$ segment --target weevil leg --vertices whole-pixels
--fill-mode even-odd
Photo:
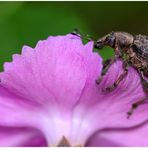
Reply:
[[[148,95],[148,82],[145,78],[143,71],[140,71],[139,69],[139,73],[141,78],[141,82],[143,86],[143,88],[145,92],[146,95]]]
[[[131,108],[127,113],[128,117],[127,115],[127,118],[131,118],[130,117],[133,113],[136,108],[140,106],[139,105],[143,104],[147,102],[148,102],[148,83],[146,79],[144,77],[143,71],[138,70],[140,71],[139,72],[141,79],[141,83],[143,87],[143,89],[145,93],[146,97],[145,97],[142,99],[134,103],[133,103]]]
[[[124,72],[123,70],[123,74],[122,72],[121,74],[118,78],[113,84],[113,85],[110,86],[105,88],[106,89],[104,90],[109,92],[114,90],[115,89],[116,89],[119,84],[125,77],[128,73],[128,62],[124,61],[122,65]]]
[[[139,105],[146,103],[148,100],[147,96],[146,98],[144,98],[134,103],[133,103],[131,108],[127,113],[127,118],[130,118],[134,111],[136,109],[140,106]]]
[[[102,80],[104,75],[105,75],[112,64],[116,61],[117,57],[112,58],[108,59],[103,62],[103,70],[102,68],[101,76],[96,80],[96,84],[100,84],[101,80]]]
[[[142,80],[141,81],[141,82],[143,86],[144,91],[147,97],[148,95],[148,82],[144,79]]]

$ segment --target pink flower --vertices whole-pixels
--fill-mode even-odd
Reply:
[[[140,79],[136,71],[132,68],[129,69],[128,75],[115,90],[109,93],[102,92],[102,88],[111,85],[120,74],[122,71],[121,64],[123,62],[119,61],[112,65],[100,85],[95,84],[95,80],[99,77],[102,67],[102,58],[96,53],[92,52],[93,46],[93,42],[90,42],[83,46],[81,39],[78,37],[69,34],[65,36],[49,37],[47,40],[39,41],[34,49],[24,45],[21,55],[13,55],[13,62],[4,64],[4,72],[0,73],[0,78],[1,82],[0,89],[0,146],[59,146],[57,145],[77,146],[148,146],[147,136],[148,130],[147,120],[148,110],[147,104],[141,105],[128,120],[127,118],[127,114],[133,102],[142,98],[144,95],[142,87],[140,83]]]

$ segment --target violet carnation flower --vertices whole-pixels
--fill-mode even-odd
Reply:
[[[131,108],[132,103],[144,97],[144,92],[140,83],[140,79],[136,71],[131,67],[127,76],[114,91],[107,93],[103,92],[102,89],[113,84],[113,83],[122,71],[122,62],[118,61],[112,65],[108,72],[105,76],[99,86],[94,81],[99,77],[102,67],[102,59],[98,54],[93,52],[93,42],[90,42],[84,45],[79,37],[70,34],[63,36],[49,37],[47,40],[39,41],[34,49],[24,45],[21,55],[13,55],[13,62],[4,64],[4,72],[0,72],[0,78],[1,82],[0,89],[0,146],[73,146],[148,146],[148,142],[147,138],[148,134],[148,127],[147,122],[148,108],[146,104],[140,106],[128,120],[126,112]]]

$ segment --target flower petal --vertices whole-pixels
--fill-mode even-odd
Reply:
[[[1,83],[2,87],[6,88],[10,93],[15,94],[19,97],[15,103],[14,99],[10,100],[10,105],[13,104],[17,110],[21,111],[13,115],[11,120],[16,120],[12,121],[5,117],[4,124],[10,121],[10,123],[7,123],[12,125],[17,123],[18,126],[22,124],[27,125],[32,125],[40,129],[44,133],[49,144],[54,146],[61,140],[62,136],[66,136],[70,139],[71,128],[72,120],[72,116],[73,108],[78,104],[84,89],[86,85],[86,80],[88,85],[92,83],[92,79],[95,80],[94,78],[100,73],[100,69],[102,60],[97,54],[92,52],[93,42],[83,45],[80,38],[72,35],[68,35],[66,36],[50,37],[46,40],[38,42],[37,46],[33,49],[29,47],[25,46],[24,47],[21,55],[13,55],[13,59],[12,63],[5,63],[4,67],[5,71],[0,74]],[[28,105],[28,112],[24,111],[24,106],[20,109],[17,104],[20,102]],[[0,112],[10,113],[9,106]],[[33,116],[33,122],[26,116]],[[20,117],[23,113],[27,115],[24,115]],[[14,98],[11,95],[10,98]],[[3,99],[1,103],[4,103]],[[33,108],[35,112],[31,110]]]
[[[43,135],[38,130],[38,126],[37,119],[38,119],[36,115],[37,113],[32,102],[29,102],[24,99],[19,97],[14,94],[11,93],[6,89],[0,86],[0,140],[0,146],[29,146],[38,145],[45,146],[45,139]],[[36,129],[32,129],[32,127],[34,128]],[[29,140],[32,139],[32,141]],[[31,108],[31,112],[30,110]]]
[[[148,122],[145,122],[137,126],[130,128],[120,128],[110,129],[106,129],[99,131],[90,138],[87,144],[87,146],[103,146],[108,147],[106,146],[113,147],[118,146],[127,147],[141,147],[148,146],[148,142],[147,138],[148,134]]]
[[[15,112],[17,108],[23,114],[22,118],[18,112],[13,114],[10,124],[8,118],[2,117],[5,119],[0,124],[14,125],[15,122],[18,126],[23,125],[32,126],[41,130],[44,134],[49,145],[56,147],[64,135],[72,146],[80,145],[84,145],[91,135],[95,132],[105,128],[131,128],[132,126],[136,126],[147,120],[147,105],[141,105],[134,113],[130,119],[127,119],[127,113],[131,107],[132,103],[144,97],[144,93],[140,81],[140,79],[137,73],[133,68],[129,68],[128,76],[123,80],[115,90],[109,93],[101,91],[102,89],[113,84],[113,83],[119,76],[123,72],[122,67],[122,62],[118,61],[112,65],[108,72],[105,76],[99,86],[94,81],[99,77],[102,67],[102,60],[98,54],[92,52],[93,45],[92,41],[85,45],[83,45],[79,37],[70,34],[65,36],[50,37],[46,40],[38,42],[37,46],[33,49],[26,46],[24,47],[21,55],[13,55],[13,63],[6,63],[4,72],[0,74],[1,86],[11,93],[15,94],[18,98],[19,101],[15,101],[17,97],[11,96],[6,98],[8,107],[1,109],[0,113],[4,113],[8,116],[8,110],[10,113],[9,100],[14,97],[10,102],[14,107]],[[23,108],[21,110],[18,104],[22,103]],[[26,117],[31,115],[31,120]],[[2,98],[2,104],[5,104]],[[26,109],[28,106],[28,113]]]
[[[10,147],[15,146],[39,146],[39,145],[43,146],[47,146],[46,142],[44,138],[41,134],[40,132],[30,128],[23,128],[7,127],[1,126],[0,129],[0,145],[1,147],[12,146]]]
[[[85,48],[80,39],[71,35],[68,35],[63,37],[59,36],[60,37],[51,37],[47,40],[43,41],[40,41],[37,45],[35,49],[30,48],[25,46],[23,49],[22,55],[13,55],[13,63],[5,63],[5,72],[1,73],[0,77],[2,82],[2,85],[8,89],[12,92],[14,92],[18,95],[22,96],[27,99],[35,102],[42,105],[51,104],[55,104],[59,103],[59,105],[70,107],[78,100],[82,90],[85,84],[86,78],[85,61],[82,50]],[[57,92],[58,89],[58,94]]]
[[[31,102],[26,101],[25,99],[21,98],[14,94],[9,92],[7,89],[0,86],[0,126],[16,126],[20,127],[28,125],[30,126],[34,126],[36,123],[36,119],[34,115],[36,112],[35,108],[33,107],[33,103]],[[29,109],[32,108],[32,109],[30,112]],[[29,117],[29,120],[25,120],[28,119]]]
[[[129,68],[129,71],[127,76],[119,85],[115,90],[109,93],[110,92],[103,92],[102,88],[103,89],[108,86],[112,85],[122,72],[122,61],[118,61],[112,65],[102,81],[101,84],[97,85],[97,84],[86,85],[78,105],[77,106],[74,111],[73,120],[74,125],[72,135],[76,138],[71,141],[77,141],[77,143],[81,142],[79,140],[87,139],[98,130],[106,128],[113,128],[118,127],[118,128],[122,127],[122,128],[135,126],[147,120],[148,108],[147,104],[140,105],[129,119],[127,117],[127,113],[130,109],[133,103],[141,99],[145,96],[140,80],[140,78],[136,71],[132,68]],[[78,132],[79,134],[80,135],[76,136]]]
[[[122,67],[122,63],[121,61],[117,61],[116,63],[112,65],[101,84],[98,86],[100,97],[99,97],[101,102],[100,106],[101,111],[103,111],[104,121],[106,121],[107,125],[112,126],[116,126],[120,127],[126,126],[130,126],[133,124],[137,124],[143,122],[143,121],[148,119],[146,115],[148,112],[146,108],[148,104],[144,104],[137,108],[131,117],[132,118],[127,119],[127,113],[130,109],[133,103],[145,97],[145,92],[144,94],[143,88],[141,84],[140,78],[136,70],[131,67],[129,69],[128,74],[115,90],[109,93],[107,92],[103,93],[101,88],[105,89],[103,88],[113,85],[114,82],[119,76],[123,71]]]

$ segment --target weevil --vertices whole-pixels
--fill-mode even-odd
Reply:
[[[145,97],[140,99],[136,102],[132,104],[131,109],[127,112],[127,116],[128,118],[132,115],[134,110],[140,105],[147,102],[148,100],[148,36],[139,34],[140,35],[131,35],[130,33],[124,32],[112,32],[108,34],[97,40],[94,45],[94,48],[101,49],[105,46],[109,46],[113,48],[114,48],[115,55],[114,58],[111,58],[103,62],[103,68],[101,74],[101,75],[97,81],[96,79],[96,83],[99,84],[101,81],[103,77],[107,72],[110,67],[117,59],[121,59],[123,62],[122,61],[123,72],[115,81],[112,86],[106,87],[105,90],[108,91],[113,91],[119,84],[127,75],[129,66],[132,66],[138,73],[140,77],[142,86],[145,93]],[[79,31],[75,30],[77,31],[72,33],[72,34],[84,38],[77,33],[75,33]],[[87,40],[91,40],[90,38]]]
[[[106,91],[111,91],[115,89],[121,81],[125,78],[128,73],[128,67],[131,66],[137,71],[140,77],[142,86],[145,93],[145,97],[138,100],[137,102],[133,103],[131,109],[127,112],[128,118],[132,115],[134,110],[140,105],[148,101],[148,36],[139,34],[140,35],[135,35],[135,36],[125,32],[112,32],[97,40],[94,46],[94,47],[98,49],[102,49],[105,46],[109,46],[113,48],[114,48],[115,56],[114,58],[109,59],[105,61],[103,65],[103,69],[101,75],[101,77],[97,80],[97,84],[99,84],[101,82],[102,78],[106,73],[111,65],[118,59],[122,59],[123,63],[122,61],[123,72],[116,80],[113,84],[113,85],[106,88]]]

